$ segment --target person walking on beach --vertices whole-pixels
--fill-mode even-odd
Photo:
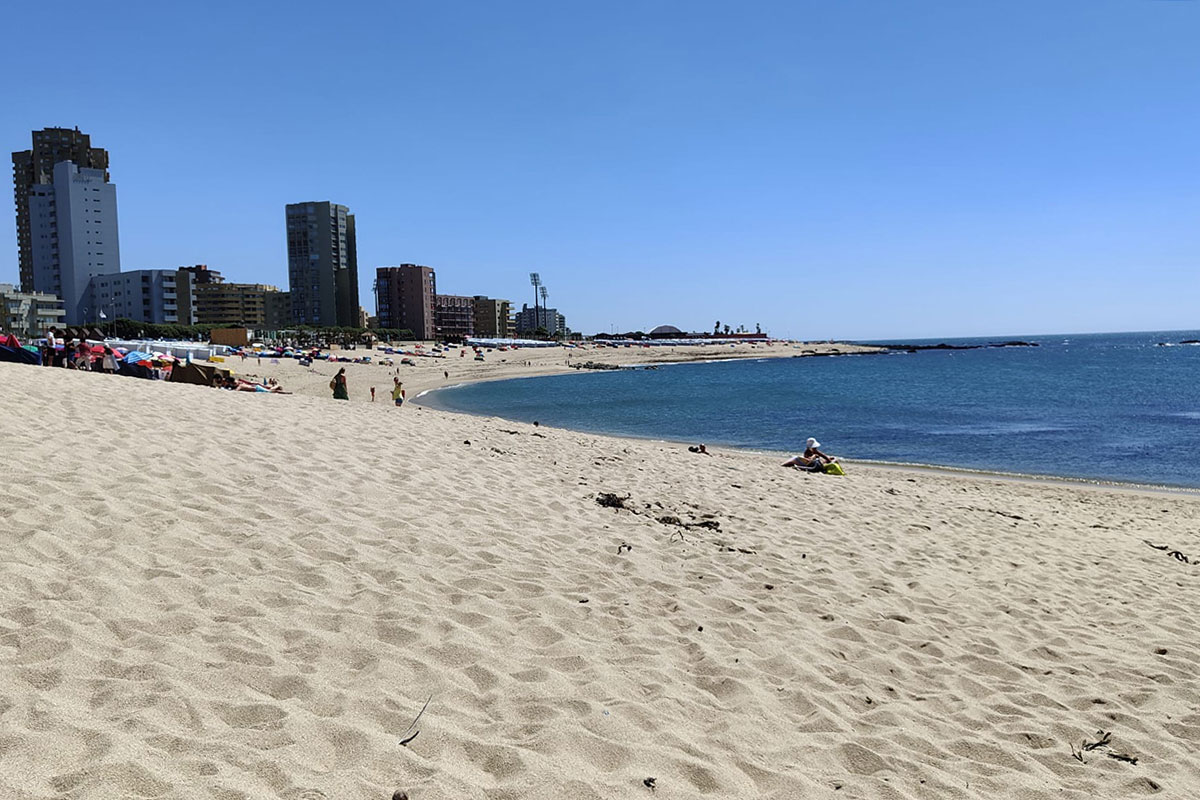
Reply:
[[[104,352],[101,365],[103,373],[114,374],[117,372],[117,363],[114,351],[107,344],[104,348]]]
[[[376,387],[372,386],[370,388],[371,403],[375,402],[376,391]]]
[[[398,377],[394,379],[394,386],[392,392],[392,398],[396,407],[402,406],[404,401],[406,398],[406,394],[403,386]]]
[[[330,386],[333,392],[333,398],[341,400],[349,400],[347,384],[344,367],[342,367],[331,381]]]

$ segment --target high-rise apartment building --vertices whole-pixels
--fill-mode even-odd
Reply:
[[[292,321],[298,325],[337,326],[356,327],[359,307],[355,221],[347,207],[328,202],[307,202],[286,205],[287,248],[289,272],[289,294],[292,310]]]
[[[375,287],[378,327],[388,329],[406,329],[411,331],[416,339],[431,340],[436,337],[436,275],[432,267],[410,264],[403,264],[399,266],[377,268]]]
[[[467,296],[444,295],[438,294],[435,298],[435,337],[441,340],[461,340],[474,335],[474,317],[475,313],[474,298]]]
[[[52,183],[33,183],[26,198],[29,236],[30,280],[34,291],[55,294],[63,299],[67,325],[87,324],[97,320],[97,309],[87,301],[87,286],[93,276],[120,272],[120,264],[115,186],[107,181],[107,174],[103,169],[83,168],[69,161],[61,161],[54,166]]]
[[[510,328],[511,301],[500,299],[489,298],[485,296],[474,296],[474,336],[484,338],[506,338],[512,335]]]
[[[107,182],[108,155],[105,150],[91,147],[90,136],[76,129],[48,128],[32,132],[32,149],[12,153],[20,281],[23,292],[34,292],[33,273],[32,239],[28,199],[34,186],[53,183],[55,165],[69,160],[80,168],[101,170]]]

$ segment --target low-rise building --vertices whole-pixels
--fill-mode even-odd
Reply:
[[[440,295],[435,296],[435,325],[437,338],[445,340],[460,340],[473,336],[475,314],[474,299],[468,296]]]
[[[513,332],[510,326],[511,310],[511,302],[507,300],[490,298],[481,295],[474,297],[474,336],[484,338],[506,338],[511,336]]]
[[[565,318],[556,308],[539,307],[535,309],[523,304],[522,309],[515,314],[515,330],[521,334],[532,334],[540,328],[545,330],[546,335],[553,337],[560,335],[566,335],[568,331]]]
[[[0,284],[0,331],[16,334],[19,337],[41,337],[50,326],[60,328],[64,325],[65,310],[63,300],[56,295],[39,292],[21,292],[13,284]]]
[[[207,325],[219,325],[254,329],[271,328],[266,323],[266,296],[280,294],[279,289],[272,285],[218,282],[196,285],[195,290],[195,312],[196,324]]]
[[[194,318],[186,313],[180,314],[180,297],[184,297],[183,308],[195,309],[195,298],[191,272],[174,269],[145,269],[92,276],[88,284],[86,322],[91,323],[105,319],[112,320],[123,318],[154,324],[194,324]]]

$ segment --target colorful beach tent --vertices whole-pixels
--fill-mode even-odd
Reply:
[[[218,377],[224,378],[228,376],[229,371],[197,363],[178,363],[171,369],[169,382],[177,382],[208,386],[214,385]]]
[[[152,356],[148,353],[132,350],[118,361],[118,372],[122,375],[149,379],[154,376],[150,368],[150,363]]]
[[[16,336],[11,335],[0,335],[0,362],[19,363],[39,365],[43,362],[40,352],[22,347]]]

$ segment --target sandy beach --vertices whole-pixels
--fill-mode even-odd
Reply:
[[[570,798],[1018,798],[1022,800],[1200,796],[1200,646],[1191,616],[1200,601],[1200,501],[1196,496],[1043,484],[849,464],[845,478],[783,470],[773,456],[727,450],[699,456],[678,445],[604,437],[388,402],[393,369],[347,364],[351,403],[328,397],[335,364],[229,362],[238,373],[278,377],[293,396],[258,394],[0,363],[0,448],[8,468],[0,508],[0,797],[22,800],[56,798],[385,799],[404,789],[412,800]],[[430,359],[400,370],[410,396],[444,384],[569,370],[562,349]],[[634,363],[721,355],[628,349],[572,352],[571,359]],[[796,356],[787,344],[744,354]]]
[[[440,356],[413,357],[414,365],[400,365],[401,355],[390,356],[370,349],[333,350],[339,355],[351,358],[370,356],[376,363],[368,364],[314,362],[311,367],[303,367],[293,359],[247,358],[234,357],[223,364],[237,375],[278,379],[288,391],[311,396],[330,397],[329,380],[341,368],[346,368],[350,399],[354,402],[370,402],[370,386],[377,389],[377,402],[389,401],[393,376],[399,375],[411,400],[428,390],[470,382],[579,372],[578,366],[589,362],[609,366],[639,365],[735,359],[777,358],[849,355],[877,353],[878,348],[841,343],[764,343],[706,346],[593,348],[566,349],[561,347],[527,348],[514,351],[488,350],[483,361],[476,361],[470,348],[455,348]],[[391,358],[396,365],[390,371],[379,363],[382,358]],[[410,351],[415,343],[402,343],[396,346]]]

